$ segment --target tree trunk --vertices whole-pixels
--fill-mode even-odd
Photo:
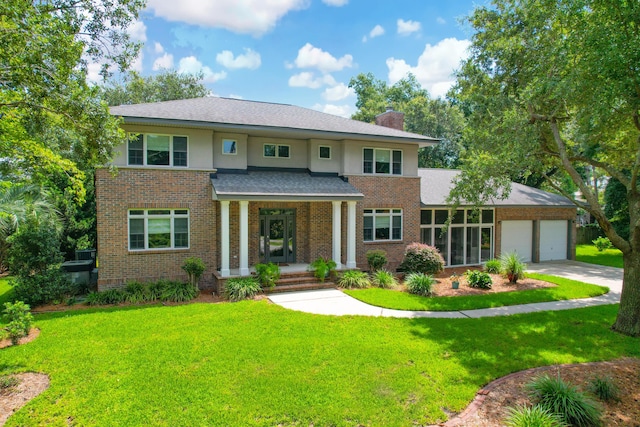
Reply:
[[[640,336],[640,252],[636,251],[631,251],[623,256],[624,265],[623,286],[618,315],[613,326],[614,330],[623,334],[631,336]]]

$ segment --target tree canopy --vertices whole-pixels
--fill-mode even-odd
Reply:
[[[464,171],[452,196],[481,204],[488,196],[503,195],[509,190],[509,183],[513,176],[538,174],[546,178],[549,184],[570,198],[557,177],[548,174],[548,170],[563,170],[580,190],[588,203],[580,205],[594,216],[613,244],[623,252],[625,270],[620,312],[613,328],[627,334],[640,336],[640,192],[638,188],[640,165],[640,3],[636,1],[574,0],[494,0],[491,6],[477,8],[467,19],[474,31],[469,58],[462,65],[452,96],[465,113],[467,120],[464,137],[470,146],[464,158]],[[629,213],[629,238],[624,238],[614,229],[593,189],[581,176],[580,168],[594,168],[618,180],[625,190]]]

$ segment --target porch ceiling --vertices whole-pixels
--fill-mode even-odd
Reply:
[[[220,173],[215,177],[211,179],[213,188],[213,200],[253,200],[286,201],[331,201],[360,200],[365,196],[349,183],[336,176],[313,176],[305,172],[263,171],[249,171],[245,173]]]

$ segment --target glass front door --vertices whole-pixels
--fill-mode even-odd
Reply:
[[[260,211],[260,257],[262,262],[286,263],[291,262],[295,262],[295,211],[289,210],[264,209]]]

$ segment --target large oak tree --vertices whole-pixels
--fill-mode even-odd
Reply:
[[[561,169],[569,175],[586,199],[586,203],[575,202],[594,216],[612,243],[623,252],[624,280],[619,312],[613,328],[624,334],[640,337],[640,192],[638,186],[640,167],[640,3],[636,0],[494,0],[491,6],[477,8],[467,19],[474,32],[469,57],[459,71],[457,84],[452,94],[467,116],[465,139],[471,146],[465,160],[465,167],[454,196],[481,203],[486,196],[504,194],[513,176],[532,174],[544,175],[547,170]],[[584,167],[594,168],[617,180],[624,188],[629,214],[629,237],[622,237],[613,227],[592,187],[586,183],[579,172]],[[553,176],[547,176],[549,183],[561,192],[563,187]]]

